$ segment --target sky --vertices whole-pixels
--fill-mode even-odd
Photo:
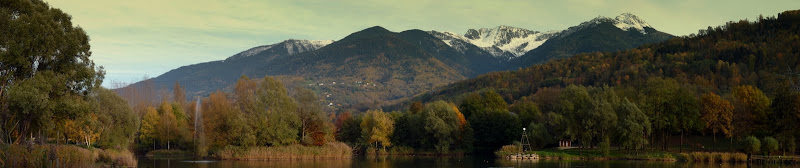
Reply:
[[[73,26],[80,26],[89,34],[93,61],[106,69],[106,79],[103,86],[114,87],[113,83],[128,83],[138,81],[146,77],[154,77],[181,66],[224,59],[244,50],[261,45],[277,43],[287,39],[338,40],[351,33],[376,25],[395,31],[413,29],[447,31],[463,34],[469,29],[494,27],[505,25],[539,31],[562,30],[600,16],[614,17],[622,13],[628,12],[638,16],[658,30],[675,35],[688,35],[706,27],[721,25],[728,21],[737,21],[743,19],[755,20],[759,15],[776,16],[779,12],[800,8],[800,1],[796,0],[557,0],[438,0],[431,1],[411,0],[296,0],[279,1],[268,0],[44,0],[55,8],[59,8],[73,17]]]

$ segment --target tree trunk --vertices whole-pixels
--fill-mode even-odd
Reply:
[[[713,135],[713,140],[716,145],[717,140],[716,142],[716,132],[715,132],[711,135]]]
[[[667,148],[668,150],[667,145],[667,136],[665,132],[662,132],[662,140],[663,144],[662,148],[664,151],[668,151]]]
[[[730,139],[729,147],[729,151],[732,151],[733,141],[733,136],[731,136]]]
[[[682,130],[681,132],[680,139],[680,147],[679,151],[682,152],[683,146],[683,138],[684,134]]]

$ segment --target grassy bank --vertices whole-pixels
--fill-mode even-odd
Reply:
[[[591,149],[572,149],[568,150],[546,149],[547,150],[531,151],[526,152],[526,154],[535,154],[539,155],[540,159],[555,160],[638,160],[661,161],[680,161],[689,162],[712,163],[740,163],[747,162],[747,155],[743,153],[719,152],[701,152],[677,153],[658,151],[639,151],[613,150],[607,155],[603,155],[602,151]],[[518,153],[519,149],[517,146],[511,145],[507,145],[495,152],[495,155],[501,158]]]
[[[554,160],[639,160],[662,161],[676,161],[678,160],[673,153],[655,151],[638,151],[616,150],[612,150],[608,155],[604,155],[602,151],[591,149],[582,149],[584,150],[576,149],[567,150],[547,149],[546,150],[532,151],[525,152],[528,154],[537,154],[541,159]],[[518,146],[514,145],[507,145],[495,152],[495,155],[502,158],[511,155],[518,153],[520,151]]]
[[[135,167],[137,163],[133,153],[126,151],[107,150],[97,149],[88,149],[72,145],[0,145],[0,167],[113,167],[126,166]]]
[[[714,163],[721,162],[719,163],[726,162],[747,162],[747,155],[743,153],[738,153],[716,152],[693,152],[689,153],[681,153],[677,154],[678,158],[682,161],[691,162],[703,162]]]
[[[234,147],[227,147],[215,153],[216,158],[224,160],[294,160],[317,159],[352,158],[352,148],[345,144],[340,142],[330,142],[321,146],[306,146],[295,144],[295,145],[271,147],[252,147],[248,148]]]

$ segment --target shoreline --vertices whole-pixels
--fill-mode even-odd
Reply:
[[[637,152],[627,151],[612,151],[604,155],[599,150],[585,150],[581,151],[571,150],[540,150],[536,151],[529,151],[521,154],[534,154],[537,160],[618,160],[641,161],[681,162],[696,163],[742,163],[753,162],[747,158],[747,154],[736,152],[687,152],[681,153],[657,151],[641,151]],[[497,151],[495,156],[507,160],[514,160],[512,156],[520,153],[505,151]]]

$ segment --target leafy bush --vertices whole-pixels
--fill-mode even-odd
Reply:
[[[777,140],[771,137],[765,137],[763,140],[763,153],[764,151],[765,155],[769,155],[774,152],[778,151],[779,145]]]
[[[756,137],[750,136],[746,138],[743,143],[744,146],[743,147],[745,152],[750,155],[756,153],[760,151],[761,147],[761,142]]]
[[[495,152],[495,155],[498,157],[506,157],[517,153],[521,151],[518,145],[503,145],[499,150]]]

